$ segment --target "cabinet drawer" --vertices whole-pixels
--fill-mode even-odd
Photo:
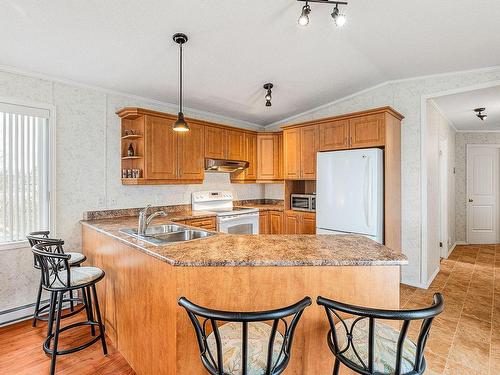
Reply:
[[[215,217],[213,218],[193,219],[186,220],[184,224],[197,227],[199,227],[203,229],[214,230],[216,229],[216,221]]]

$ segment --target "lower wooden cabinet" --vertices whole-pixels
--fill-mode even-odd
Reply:
[[[269,234],[269,211],[261,211],[259,215],[259,234]]]
[[[184,223],[184,224],[205,229],[214,231],[217,229],[216,226],[216,219],[215,217],[211,217],[209,218],[189,219],[177,223]]]
[[[284,234],[316,234],[316,226],[315,213],[309,212],[302,212],[289,210],[284,212]]]
[[[283,232],[283,212],[279,211],[269,211],[269,234],[282,234]]]

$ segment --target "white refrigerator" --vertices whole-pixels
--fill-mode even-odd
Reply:
[[[317,228],[316,234],[341,234],[352,233],[366,236],[378,242],[383,244],[384,222],[383,202],[384,198],[383,189],[383,150],[376,148],[327,152],[317,154],[316,224]]]

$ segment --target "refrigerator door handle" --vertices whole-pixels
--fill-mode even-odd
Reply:
[[[371,213],[370,211],[372,203],[372,178],[370,164],[370,157],[366,155],[362,155],[365,160],[364,183],[364,195],[363,199],[364,205],[364,210],[365,220],[367,227],[371,227],[370,222]]]

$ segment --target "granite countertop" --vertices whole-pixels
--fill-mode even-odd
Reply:
[[[284,204],[280,203],[276,204],[268,203],[244,203],[242,204],[238,204],[235,206],[240,207],[258,208],[260,211],[284,211]]]
[[[403,265],[408,263],[405,256],[362,236],[350,235],[237,235],[218,233],[211,237],[161,246],[154,246],[118,231],[123,228],[133,228],[137,226],[137,217],[117,217],[108,219],[92,220],[81,220],[82,225],[89,227],[174,266],[356,266],[379,265]],[[179,211],[155,219],[153,225],[165,224],[175,220],[182,220],[204,214],[199,212]],[[212,216],[211,212],[204,215]]]

